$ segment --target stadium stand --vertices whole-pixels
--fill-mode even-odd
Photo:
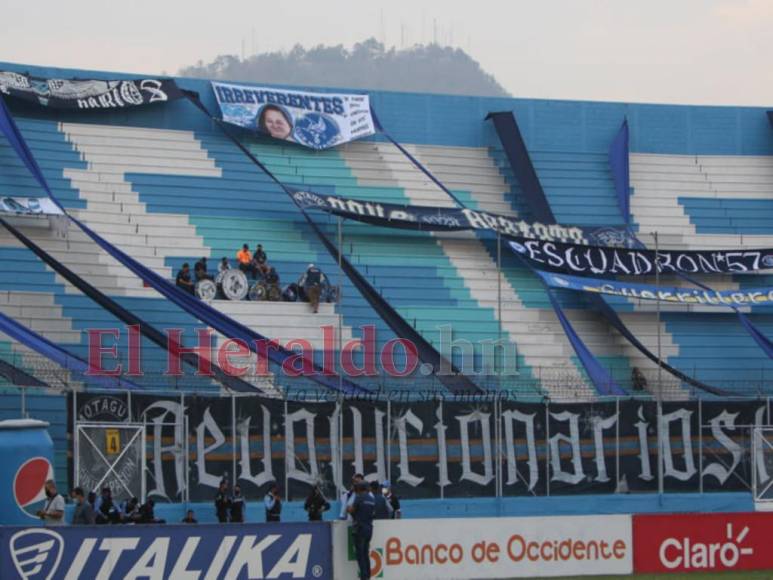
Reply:
[[[721,112],[722,124],[701,107],[567,103],[379,93],[372,96],[385,126],[469,207],[508,215],[529,217],[502,152],[483,116],[490,110],[515,109],[548,199],[559,222],[601,227],[622,224],[607,163],[606,147],[625,113],[632,123],[632,209],[634,227],[649,246],[656,231],[661,248],[761,247],[773,245],[769,216],[773,183],[773,138],[760,110],[736,109],[737,122]],[[213,306],[271,338],[309,340],[319,363],[324,357],[322,325],[341,333],[341,341],[362,337],[362,325],[376,326],[379,346],[396,337],[338,269],[286,195],[264,175],[212,124],[185,102],[126,115],[65,115],[17,106],[14,115],[44,173],[64,205],[103,236],[170,280],[182,263],[208,256],[211,271],[223,255],[232,260],[241,243],[262,243],[284,283],[295,282],[312,261],[343,287],[341,304],[323,304],[319,316],[310,316],[307,303],[214,301]],[[587,400],[595,393],[550,307],[544,287],[504,249],[498,270],[496,240],[470,235],[399,231],[347,222],[341,228],[344,253],[406,320],[437,348],[440,342],[439,325],[453,319],[454,338],[474,342],[476,367],[484,363],[483,341],[502,340],[516,353],[517,376],[497,381],[477,377],[482,386],[506,389],[526,401],[541,398]],[[727,309],[664,306],[659,330],[652,305],[623,299],[610,301],[634,334],[654,352],[659,341],[663,358],[687,374],[742,392],[770,392],[771,363]],[[391,145],[375,137],[322,153],[243,135],[241,141],[287,185],[375,201],[432,206],[452,206],[450,199]],[[48,270],[5,232],[0,232],[0,310],[85,358],[87,328],[120,326],[117,321]],[[186,344],[193,344],[196,321],[163,299],[71,227],[66,238],[54,230],[29,228],[28,235],[69,268],[159,328],[183,328]],[[629,389],[631,369],[638,366],[654,378],[655,366],[629,345],[576,295],[559,291],[560,301],[581,336],[619,383]],[[165,352],[144,340],[146,372],[138,381],[148,386],[212,392],[220,386],[189,371],[184,377],[164,377]],[[36,196],[40,190],[6,144],[0,141],[0,184],[4,195]],[[0,355],[36,375],[40,359],[13,341],[3,341]],[[722,289],[766,284],[766,276],[707,277],[704,281]],[[361,380],[367,386],[392,388],[437,383],[429,377],[398,381],[378,377]],[[62,425],[57,405],[41,395],[27,405]],[[314,218],[333,241],[338,236],[337,220],[315,213]],[[755,306],[752,320],[770,335],[773,318]],[[272,394],[282,387],[282,378],[255,379],[258,389]],[[691,395],[690,390],[671,380],[667,394],[675,399]],[[64,464],[62,434],[57,431],[58,469]],[[16,400],[3,397],[3,416],[14,411]],[[206,93],[204,82],[182,79],[181,83]],[[726,123],[733,124],[732,139],[726,139]],[[64,379],[73,387],[88,387],[73,379]],[[683,284],[666,277],[663,284]]]

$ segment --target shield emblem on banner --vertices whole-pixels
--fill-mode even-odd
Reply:
[[[56,532],[45,529],[29,529],[18,532],[11,537],[9,549],[14,565],[19,576],[25,580],[48,580],[54,577],[62,557],[64,542],[61,536]]]

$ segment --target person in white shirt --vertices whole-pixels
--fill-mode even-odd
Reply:
[[[46,502],[43,509],[37,512],[38,517],[48,526],[56,526],[64,524],[64,513],[65,505],[64,498],[57,492],[56,483],[52,480],[47,480],[45,486]]]
[[[348,508],[352,506],[357,495],[356,490],[357,484],[365,480],[362,474],[357,473],[352,477],[350,489],[341,493],[341,506],[339,515],[339,519],[352,522],[352,518]]]

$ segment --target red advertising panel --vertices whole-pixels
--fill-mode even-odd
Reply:
[[[773,550],[770,545],[773,534],[773,513],[728,513],[724,514],[646,515],[633,517],[634,553],[634,572],[690,572],[765,569],[773,569]]]

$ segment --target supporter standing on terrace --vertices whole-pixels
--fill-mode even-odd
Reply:
[[[236,484],[233,489],[233,494],[230,501],[230,521],[233,523],[244,523],[245,519],[245,503],[244,498],[242,495],[240,486]]]
[[[383,494],[380,485],[378,481],[373,481],[370,485],[370,491],[374,498],[375,503],[374,518],[377,519],[392,519],[392,507]]]
[[[268,272],[269,268],[267,261],[267,255],[263,248],[261,244],[258,244],[252,257],[253,265],[259,271],[264,275]]]
[[[360,481],[357,485],[355,498],[348,510],[353,519],[353,537],[360,576],[360,580],[369,580],[371,575],[370,564],[370,543],[373,532],[373,522],[376,508],[375,499],[368,490],[368,486],[364,481]]]
[[[382,490],[383,494],[392,508],[391,519],[400,519],[402,514],[401,509],[400,501],[398,497],[393,493],[391,486],[390,481],[386,480],[382,483]]]
[[[330,504],[323,495],[319,486],[315,485],[310,494],[305,501],[304,508],[307,512],[309,521],[322,521],[324,512],[330,509]]]
[[[257,275],[257,269],[252,261],[252,256],[248,244],[244,244],[241,250],[237,252],[236,256],[240,269],[246,274],[250,274],[253,279],[255,279]]]
[[[214,500],[217,520],[221,523],[228,523],[228,513],[230,505],[230,500],[228,494],[228,486],[227,481],[223,480],[220,483],[219,488]]]
[[[266,522],[280,522],[281,520],[282,501],[279,486],[275,483],[273,483],[264,499],[264,503],[266,512]]]
[[[48,480],[45,484],[46,503],[43,509],[37,512],[38,517],[48,526],[56,526],[64,524],[64,510],[65,506],[64,499],[57,491],[56,485],[53,480]]]
[[[350,488],[341,494],[341,500],[340,519],[348,519],[350,516],[348,509],[353,503],[356,496],[356,488],[358,484],[362,482],[364,478],[362,474],[356,473],[352,478]]]
[[[83,489],[80,487],[76,487],[71,491],[71,496],[75,503],[75,509],[73,514],[72,525],[91,525],[95,524],[95,513],[90,503],[85,500]]]

